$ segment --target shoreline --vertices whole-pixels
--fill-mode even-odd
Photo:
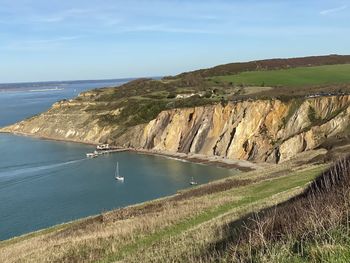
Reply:
[[[243,160],[234,160],[225,158],[218,156],[207,156],[199,154],[171,153],[152,150],[134,149],[128,149],[128,151],[137,153],[138,154],[152,155],[175,160],[182,161],[199,164],[206,165],[214,166],[226,169],[234,169],[238,170],[242,172],[247,172],[256,170],[270,166],[265,164],[259,164]]]
[[[112,146],[112,149],[119,149],[124,150],[128,152],[133,152],[137,154],[141,154],[157,156],[172,159],[179,161],[184,161],[199,164],[214,166],[219,167],[230,170],[230,169],[234,169],[238,170],[242,172],[246,172],[264,168],[271,165],[260,163],[255,163],[244,160],[238,160],[228,159],[223,157],[217,156],[208,156],[200,154],[196,154],[192,153],[188,154],[184,153],[178,153],[166,152],[155,150],[148,150],[137,148],[127,148]],[[92,146],[96,146],[100,143],[93,142],[89,142],[77,140],[69,139],[64,139],[41,136],[20,132],[5,131],[0,127],[0,133],[26,137],[37,138],[35,139],[61,142],[78,143]]]

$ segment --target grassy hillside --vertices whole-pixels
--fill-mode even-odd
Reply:
[[[236,85],[255,86],[263,86],[276,87],[280,86],[295,87],[300,87],[314,85],[320,85],[337,84],[350,83],[350,64],[344,64],[342,65],[333,65],[310,67],[302,67],[286,69],[265,71],[255,71],[245,72],[234,75],[221,76],[212,78],[215,81],[223,81],[227,83],[232,83]]]
[[[225,251],[220,255],[228,261],[252,262],[350,262],[350,230],[349,226],[350,220],[349,214],[350,210],[350,157],[341,160],[313,181],[311,185],[300,195],[272,209],[271,208],[246,218],[238,227],[232,227],[230,238],[225,240]]]
[[[82,94],[76,100],[88,103],[95,102],[85,109],[86,111],[111,110],[120,111],[120,114],[107,115],[101,115],[99,123],[103,125],[115,123],[125,128],[139,124],[148,122],[156,117],[161,111],[176,108],[190,107],[221,103],[225,104],[229,101],[237,100],[278,98],[286,100],[318,94],[335,94],[350,93],[350,63],[350,56],[326,56],[279,60],[269,60],[223,65],[210,69],[186,73],[173,77],[164,78],[160,80],[140,79],[130,82],[117,88],[109,88],[99,89]]]
[[[285,200],[300,192],[306,184],[315,178],[326,167],[322,165],[311,166],[309,165],[292,168],[296,163],[286,163],[285,165],[273,166],[264,170],[243,173],[237,176],[182,192],[174,196],[127,208],[121,209],[56,227],[50,229],[0,243],[0,262],[22,261],[43,262],[141,262],[197,262],[215,259],[215,253],[210,253],[210,258],[206,259],[207,253],[213,244],[228,237],[224,229],[231,222],[245,215]],[[315,151],[314,156],[319,155]]]
[[[350,55],[327,55],[325,56],[314,56],[308,57],[288,58],[284,59],[282,58],[274,59],[258,60],[246,62],[229,63],[229,64],[220,65],[210,68],[197,70],[180,74],[174,78],[185,77],[190,75],[194,75],[202,77],[210,77],[224,75],[230,75],[248,71],[267,70],[287,69],[291,68],[302,67],[318,66],[325,65],[348,64],[350,63]],[[175,77],[169,77],[170,79]]]

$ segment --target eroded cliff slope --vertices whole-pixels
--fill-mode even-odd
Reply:
[[[220,104],[212,106],[183,109],[178,109],[163,112],[145,127],[138,146],[147,149],[154,149],[162,151],[193,153],[222,156],[231,159],[242,159],[258,161],[271,161],[276,162],[286,160],[298,153],[319,147],[331,137],[343,137],[348,133],[350,118],[350,110],[349,106],[350,96],[312,98],[285,103],[278,100],[264,100],[230,103],[225,106]]]
[[[107,124],[100,121],[106,116],[119,116],[122,110],[95,100],[85,100],[81,99],[59,102],[46,112],[3,129],[2,131],[27,134],[42,137],[92,143],[101,143],[108,142],[118,146],[175,153],[197,153],[209,156],[219,156],[231,159],[240,159],[256,161],[281,162],[290,158],[298,153],[320,147],[329,140],[339,140],[349,136],[350,112],[350,95],[291,99],[287,103],[277,99],[261,100],[251,100],[235,102],[219,103],[212,105],[164,110],[154,119],[147,123],[125,128],[113,120]],[[93,95],[88,92],[80,95],[85,98]]]

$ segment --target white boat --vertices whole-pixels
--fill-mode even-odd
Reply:
[[[98,156],[96,153],[87,153],[86,156],[88,158],[94,158]]]
[[[119,165],[117,161],[117,164],[115,172],[115,179],[119,181],[124,181],[124,177],[119,175]]]
[[[192,176],[190,183],[190,185],[196,185],[199,183],[195,181],[193,177]]]

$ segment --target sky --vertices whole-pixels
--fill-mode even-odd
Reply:
[[[0,83],[55,80],[100,79],[173,75],[181,72],[214,66],[219,64],[268,58],[334,54],[350,54],[350,0],[230,0],[151,0],[147,1],[91,0],[0,0]]]

